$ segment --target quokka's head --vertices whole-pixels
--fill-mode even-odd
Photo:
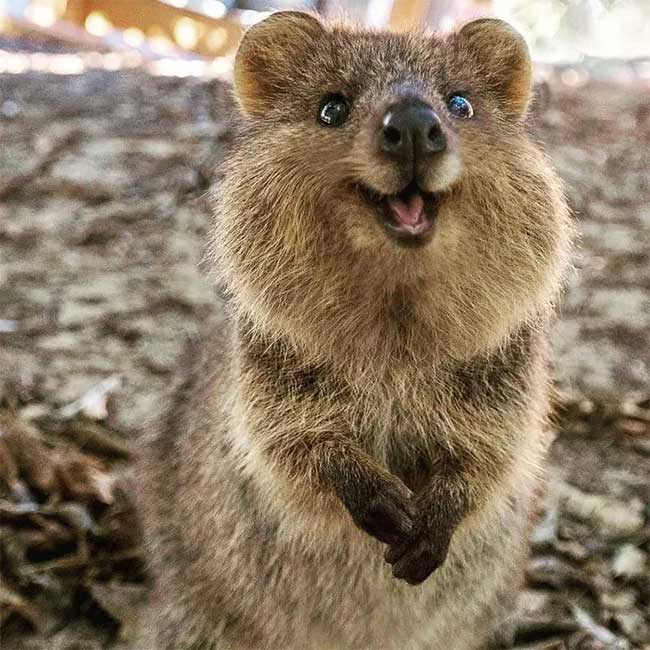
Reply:
[[[242,116],[239,145],[226,167],[225,181],[219,190],[215,237],[226,282],[253,316],[275,331],[305,332],[320,318],[339,342],[349,336],[389,337],[392,322],[397,335],[412,339],[418,327],[426,324],[440,343],[462,357],[503,338],[515,324],[536,312],[555,292],[563,266],[567,241],[566,210],[555,176],[528,137],[523,123],[531,94],[531,63],[524,39],[505,22],[489,19],[471,22],[452,35],[398,34],[327,25],[307,13],[279,12],[251,28],[242,41],[235,61],[234,86]],[[383,324],[383,332],[369,333],[360,324],[364,320]]]

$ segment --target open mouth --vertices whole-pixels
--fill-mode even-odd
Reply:
[[[437,215],[440,202],[440,194],[423,192],[416,183],[412,183],[398,193],[391,195],[383,195],[363,185],[359,185],[359,190],[365,201],[372,205],[381,223],[387,231],[401,243],[412,244],[422,243],[430,238]]]

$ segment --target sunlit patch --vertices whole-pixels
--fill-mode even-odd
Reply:
[[[133,47],[138,47],[144,42],[145,38],[144,34],[141,29],[136,28],[132,27],[125,30],[122,35],[125,42],[129,45]]]
[[[175,49],[174,43],[160,26],[153,26],[147,30],[148,43],[152,50],[159,53],[169,53]]]
[[[227,43],[228,37],[228,33],[226,29],[221,27],[210,31],[205,40],[206,45],[209,50],[213,52],[217,52],[223,50]]]
[[[182,17],[176,21],[173,31],[174,38],[177,44],[182,48],[190,50],[195,48],[198,43],[200,36],[200,25],[194,20],[188,17]]]
[[[224,17],[227,12],[227,8],[225,4],[219,0],[203,0],[201,7],[202,12],[208,16],[212,18],[219,19]]]
[[[102,69],[114,71],[139,67],[155,76],[201,77],[206,78],[228,78],[232,68],[232,57],[217,57],[210,61],[202,59],[184,59],[164,58],[148,61],[138,52],[131,51],[102,53],[93,51],[76,54],[57,54],[38,52],[19,52],[0,50],[0,74],[21,74],[27,72],[36,72],[61,75],[77,75],[89,69]]]
[[[53,4],[45,2],[33,2],[27,7],[26,12],[27,18],[42,27],[49,27],[57,21],[58,17],[56,9]]]
[[[91,34],[98,37],[104,37],[114,29],[111,23],[103,13],[98,11],[94,11],[89,14],[86,19],[84,25],[86,30]]]

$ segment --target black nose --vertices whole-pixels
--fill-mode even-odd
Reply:
[[[379,137],[381,150],[401,164],[413,168],[426,159],[446,149],[447,142],[439,119],[435,112],[427,103],[415,98],[405,98],[391,105],[383,116]]]

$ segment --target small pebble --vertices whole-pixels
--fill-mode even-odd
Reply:
[[[642,550],[631,544],[625,544],[619,549],[614,558],[613,563],[613,571],[615,576],[628,580],[632,580],[648,575],[647,559],[646,555]]]
[[[541,613],[548,608],[552,594],[546,591],[526,589],[520,592],[517,599],[517,610],[522,616],[527,615],[528,616]]]

